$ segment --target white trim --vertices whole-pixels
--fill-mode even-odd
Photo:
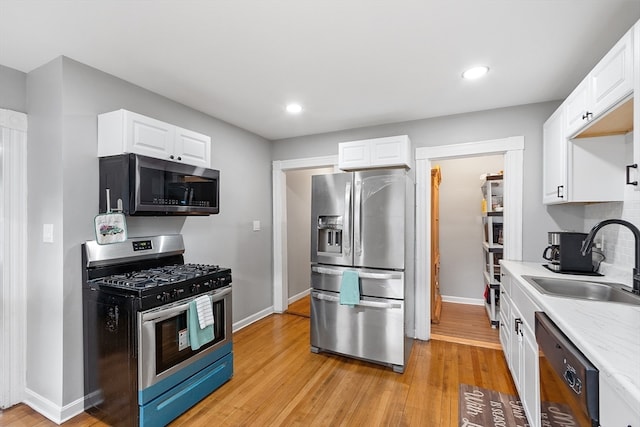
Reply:
[[[237,322],[233,323],[232,330],[234,333],[245,327],[262,319],[274,313],[273,307],[271,306],[261,311],[243,319]]]
[[[288,298],[288,303],[291,304],[301,299],[311,294],[310,293],[311,289],[310,288],[297,294]]]
[[[12,111],[13,110],[0,109],[0,127],[6,128],[23,132],[27,132],[27,128],[28,124],[27,115],[23,113]]]
[[[57,424],[61,424],[80,414],[84,411],[84,397],[79,398],[69,404],[62,407],[59,406],[35,392],[29,389],[26,389],[24,403],[40,414]]]
[[[0,159],[1,163],[0,172],[2,176],[0,184],[0,243],[0,339],[0,408],[4,408],[23,401],[25,392],[26,352],[26,286],[27,224],[27,116],[22,113],[0,109]]]
[[[442,298],[443,302],[449,302],[453,303],[470,305],[479,306],[484,306],[485,304],[483,299],[469,298],[465,297],[447,296],[443,295]]]
[[[505,162],[505,214],[504,224],[505,230],[505,259],[522,260],[522,201],[524,136],[517,136],[500,139],[430,147],[421,147],[416,149],[416,182],[418,194],[416,196],[416,339],[429,340],[431,335],[430,312],[430,290],[431,274],[430,267],[431,249],[430,245],[431,233],[429,225],[431,220],[430,204],[431,194],[430,177],[431,161],[436,160],[479,155],[504,154]]]
[[[287,251],[286,184],[286,171],[292,170],[328,167],[336,167],[338,160],[338,155],[330,156],[297,159],[289,160],[273,161],[272,183],[273,199],[273,292],[273,311],[282,314],[288,306],[287,259]]]

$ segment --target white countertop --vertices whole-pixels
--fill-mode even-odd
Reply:
[[[575,299],[542,294],[520,276],[525,275],[615,282],[610,276],[596,277],[561,274],[552,272],[543,267],[541,263],[509,261],[504,260],[501,265],[517,279],[517,284],[524,288],[540,307],[599,370],[600,374],[610,379],[609,383],[617,390],[631,408],[640,408],[640,307],[626,304]]]

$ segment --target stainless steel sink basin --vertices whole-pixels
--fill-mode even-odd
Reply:
[[[612,302],[636,305],[640,306],[640,296],[633,294],[624,285],[616,283],[609,283],[569,279],[564,279],[547,277],[521,276],[539,291],[544,294],[573,298],[600,301]]]

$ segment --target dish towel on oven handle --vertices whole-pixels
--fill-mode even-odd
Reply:
[[[200,328],[197,305],[196,300],[194,300],[189,303],[188,315],[187,317],[188,323],[189,339],[192,350],[197,350],[202,346],[210,342],[214,339],[214,329],[212,324],[204,328]],[[209,296],[204,296],[210,301]]]
[[[199,325],[201,329],[214,324],[214,321],[212,307],[212,302],[210,296],[206,295],[195,298],[197,310]]]

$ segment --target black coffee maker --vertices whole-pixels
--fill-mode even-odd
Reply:
[[[548,240],[549,246],[544,249],[543,256],[544,259],[551,262],[545,265],[549,270],[561,273],[584,274],[594,274],[591,247],[584,257],[581,252],[582,243],[587,237],[587,233],[569,232],[548,232]]]

